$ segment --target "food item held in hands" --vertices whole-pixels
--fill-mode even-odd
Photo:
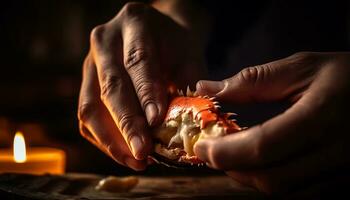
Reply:
[[[95,188],[96,190],[101,191],[105,191],[113,193],[120,193],[127,192],[134,188],[138,183],[138,181],[139,181],[137,177],[129,176],[131,177],[121,177],[109,176],[99,181],[98,185]]]
[[[194,165],[201,165],[205,164],[194,154],[193,148],[195,143],[201,139],[221,137],[222,136],[240,131],[242,129],[236,124],[235,120],[229,118],[236,114],[232,113],[221,113],[219,109],[220,107],[213,97],[211,98],[207,96],[199,96],[188,88],[185,96],[182,91],[177,91],[170,101],[168,111],[162,125],[152,132],[155,142],[155,153],[159,162],[159,158],[164,159],[161,163],[171,163],[175,165],[185,165],[189,164]]]

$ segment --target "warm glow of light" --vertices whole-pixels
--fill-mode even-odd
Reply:
[[[14,161],[17,163],[24,163],[26,160],[26,149],[24,137],[22,133],[21,132],[17,132],[15,135],[13,145],[13,151]]]

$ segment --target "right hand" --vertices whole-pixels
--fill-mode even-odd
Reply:
[[[262,102],[291,101],[291,106],[279,114],[266,121],[234,134],[230,134],[219,138],[202,140],[196,143],[194,149],[196,155],[210,166],[217,169],[225,170],[229,176],[244,184],[252,186],[265,193],[276,195],[306,194],[315,189],[325,188],[329,191],[343,185],[349,176],[350,160],[348,156],[350,152],[349,140],[350,132],[348,119],[350,94],[350,54],[346,52],[301,52],[289,57],[258,66],[246,68],[236,75],[222,81],[199,81],[197,87],[197,92],[201,95],[216,96],[218,101],[225,101],[233,104]]]
[[[167,91],[168,83],[172,82],[181,88],[188,84],[193,85],[205,73],[202,48],[197,39],[191,35],[191,30],[180,25],[170,18],[147,5],[140,3],[127,3],[115,17],[105,24],[95,27],[91,33],[90,49],[83,66],[83,77],[80,94],[78,114],[81,134],[120,164],[130,167],[136,170],[143,170],[147,165],[147,157],[153,149],[148,127],[158,124],[162,121],[167,109]]]

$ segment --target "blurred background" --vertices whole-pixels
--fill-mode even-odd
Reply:
[[[136,173],[115,163],[96,148],[81,137],[79,133],[76,114],[78,97],[81,78],[81,66],[89,48],[89,34],[93,27],[105,22],[114,17],[126,1],[116,0],[93,1],[77,0],[73,1],[63,0],[40,0],[30,1],[18,0],[1,2],[0,11],[0,42],[1,46],[0,61],[0,148],[11,147],[15,131],[20,130],[24,133],[27,143],[32,146],[47,146],[58,147],[67,151],[67,171],[73,171],[108,174],[125,174]],[[301,3],[297,1],[267,1],[263,3],[259,1],[227,2],[203,1],[203,5],[209,8],[215,19],[214,28],[208,50],[208,65],[213,79],[220,79],[229,76],[247,66],[264,63],[269,61],[287,56],[299,51],[344,51],[349,49],[349,26],[348,3],[323,3],[315,1]],[[239,122],[244,125],[250,126],[278,113],[287,105],[258,105],[246,107],[235,107],[234,111],[240,113]],[[175,171],[158,166],[153,166],[141,174],[194,173],[190,172]],[[211,171],[204,171],[208,173],[218,173]],[[259,117],[255,114],[260,112]]]
[[[96,173],[127,173],[132,172],[116,164],[92,145],[83,139],[79,134],[77,116],[77,103],[81,78],[81,66],[89,48],[89,34],[93,27],[107,21],[115,15],[125,2],[112,0],[98,1],[84,1],[51,0],[23,1],[7,1],[1,5],[0,18],[1,51],[0,94],[0,147],[11,147],[14,133],[18,130],[23,132],[27,142],[31,146],[48,146],[57,147],[65,150],[67,154],[67,171],[91,172]]]

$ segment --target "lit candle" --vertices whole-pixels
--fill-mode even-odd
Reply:
[[[43,147],[31,147],[26,150],[25,141],[21,132],[17,132],[14,138],[13,149],[0,149],[0,173],[4,173],[8,172],[15,173],[40,174],[46,174],[44,173],[55,174],[63,174],[65,170],[65,152],[59,149]]]

